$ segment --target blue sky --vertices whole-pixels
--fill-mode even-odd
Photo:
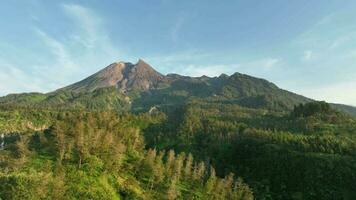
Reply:
[[[224,73],[229,74],[240,72],[267,79],[281,87],[306,96],[320,100],[356,105],[356,1],[344,0],[273,0],[269,1],[257,0],[182,0],[178,1],[168,0],[99,0],[65,1],[27,0],[5,0],[0,2],[0,95],[12,93],[36,91],[48,92],[80,80],[115,61],[126,61],[135,62],[141,57],[163,74],[174,73],[195,76],[205,75],[214,76]]]

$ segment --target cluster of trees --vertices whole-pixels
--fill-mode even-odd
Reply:
[[[24,132],[31,130],[38,130],[47,128],[53,121],[57,115],[58,111],[51,111],[39,109],[20,109],[17,107],[13,108],[9,107],[5,108],[7,109],[0,108],[0,133],[9,134],[9,133]]]
[[[167,121],[160,126],[156,125],[146,129],[146,140],[150,147],[158,147],[162,149],[174,149],[179,152],[191,152],[198,160],[208,160],[216,169],[218,177],[230,172],[238,173],[252,188],[257,199],[351,199],[356,196],[356,190],[353,186],[356,182],[356,176],[351,172],[356,170],[356,141],[354,136],[356,132],[354,120],[349,117],[332,110],[324,112],[324,106],[319,106],[323,111],[318,111],[317,117],[313,116],[291,117],[291,113],[274,113],[251,109],[242,108],[234,104],[220,104],[195,102],[185,107],[182,118],[167,118]],[[330,121],[328,116],[338,116],[338,120]],[[318,103],[313,103],[310,107],[307,103],[304,108],[312,107]],[[317,129],[316,123],[321,128]]]
[[[6,108],[11,107],[16,109],[20,108],[33,109],[33,108],[54,110],[59,109],[64,109],[79,110],[77,109],[93,110],[97,111],[98,110],[104,111],[104,110],[127,111],[130,109],[130,104],[123,94],[117,92],[117,88],[113,87],[109,87],[107,88],[100,88],[93,91],[87,92],[76,92],[64,90],[59,90],[56,92],[44,94],[40,93],[34,93],[12,94],[0,98],[0,107]]]
[[[210,98],[206,100],[191,98],[188,104],[162,107],[153,113],[129,114],[106,111],[68,110],[22,109],[18,107],[0,108],[0,132],[5,133],[17,133],[7,137],[5,150],[0,151],[0,198],[5,199],[155,199],[340,199],[356,199],[356,177],[353,173],[356,169],[356,124],[354,118],[335,111],[322,101],[296,106],[291,113],[241,107],[238,102],[227,100]],[[232,173],[238,174],[246,183],[240,178],[234,177]]]
[[[173,150],[158,152],[154,149],[145,150],[145,144],[140,129],[159,122],[163,118],[159,114],[154,116],[144,115],[119,115],[114,112],[90,112],[78,111],[76,112],[60,112],[54,117],[52,125],[47,130],[29,132],[21,134],[0,153],[0,199],[215,199],[237,199],[246,200],[254,198],[251,189],[239,178],[235,178],[232,173],[223,178],[217,176],[213,167],[207,162],[194,161],[192,154],[179,153],[177,156]]]
[[[294,106],[294,111],[290,114],[295,117],[308,117],[317,114],[327,114],[333,112],[334,112],[331,108],[331,106],[327,103],[322,101],[320,102],[312,102],[305,104],[300,104],[296,106]]]
[[[166,192],[163,196],[155,196],[159,199],[174,199],[178,198],[183,199],[210,199],[214,200],[223,199],[253,199],[252,192],[246,184],[244,184],[240,178],[235,180],[234,175],[231,173],[223,179],[216,176],[215,170],[212,166],[208,165],[203,162],[198,163],[194,161],[192,154],[185,155],[185,153],[181,153],[177,155],[172,149],[166,153],[163,151],[158,152],[154,149],[149,149],[143,163],[143,169],[140,173],[141,179],[146,180],[146,186],[150,191],[154,188],[165,188]]]
[[[254,190],[256,198],[261,199],[268,197],[275,199],[354,199],[356,194],[354,186],[356,182],[356,178],[352,171],[355,171],[355,159],[350,157],[337,154],[314,153],[294,151],[288,148],[279,146],[272,143],[259,143],[257,140],[245,139],[237,143],[231,152],[235,153],[233,162],[227,163],[234,167]]]

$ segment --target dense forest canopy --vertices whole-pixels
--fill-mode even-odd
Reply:
[[[224,75],[217,77],[188,77],[174,74],[163,76],[141,60],[137,65],[126,63],[116,63],[80,82],[47,94],[38,93],[14,94],[0,98],[0,199],[170,199],[229,199],[246,200],[253,199],[270,200],[356,199],[356,120],[353,116],[354,108],[348,106],[319,102],[281,89],[268,81],[237,73],[230,76]]]
[[[87,112],[58,112],[53,114],[53,118],[48,128],[42,131],[28,131],[24,134],[11,135],[5,149],[1,152],[0,193],[2,199],[122,199],[174,199],[178,198],[189,199],[253,199],[252,191],[242,180],[231,173],[222,178],[217,177],[213,166],[201,161],[196,161],[191,154],[182,153],[176,154],[173,149],[168,151],[152,149],[145,150],[143,135],[139,131],[152,124],[157,124],[162,118],[161,114],[153,117],[146,115],[135,116],[131,115],[118,115],[112,112],[91,113]]]
[[[352,172],[356,170],[356,143],[354,135],[356,128],[355,120],[347,115],[334,110],[324,102],[316,102],[296,106],[289,114],[267,113],[263,110],[247,108],[236,105],[195,100],[179,108],[173,108],[162,113],[158,108],[155,112],[138,114],[120,113],[109,111],[83,111],[45,110],[16,108],[4,109],[0,112],[1,120],[0,127],[5,136],[5,147],[0,152],[1,175],[0,180],[0,197],[4,199],[128,199],[301,199],[352,199],[355,195],[355,177]]]

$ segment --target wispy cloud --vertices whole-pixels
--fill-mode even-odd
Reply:
[[[34,77],[22,70],[7,62],[0,59],[1,70],[0,77],[1,82],[0,83],[0,90],[2,95],[15,92],[24,92],[37,91],[41,91],[43,87],[43,83],[40,78]]]
[[[354,42],[356,39],[356,25],[350,22],[350,15],[346,12],[337,12],[329,15],[323,18],[308,30],[302,34],[292,43],[296,50],[302,52],[300,65],[297,74],[292,74],[295,80],[303,81],[293,90],[305,95],[317,99],[333,102],[346,103],[356,105],[356,93],[354,88],[356,88],[355,75],[356,63],[354,62],[356,49]],[[292,66],[296,66],[296,63],[288,63]]]
[[[74,30],[70,37],[74,40],[71,42],[77,42],[83,45],[87,52],[85,52],[91,56],[95,56],[98,52],[102,54],[113,57],[124,56],[124,52],[113,45],[113,43],[110,38],[106,29],[103,24],[103,19],[90,9],[80,5],[76,4],[63,4],[62,6],[64,11],[76,24],[79,27],[78,30]]]
[[[275,66],[279,63],[280,63],[281,60],[277,58],[268,58],[261,61],[263,67],[268,70],[269,69],[273,68]]]
[[[303,89],[302,93],[305,95],[316,98],[318,100],[325,100],[329,102],[347,104],[351,105],[356,106],[356,81],[343,81],[345,82],[340,82],[335,84],[319,87],[315,87],[307,88]]]
[[[224,73],[230,75],[236,72],[247,73],[258,76],[263,76],[276,70],[276,67],[279,67],[282,63],[282,59],[269,57],[256,59],[243,62],[230,63],[214,61],[210,63],[209,62],[208,58],[216,58],[220,55],[208,54],[200,54],[198,53],[194,54],[184,53],[182,54],[172,55],[165,57],[163,56],[161,60],[160,59],[160,64],[164,66],[169,66],[169,73],[176,73],[184,75],[195,76],[197,77],[205,75],[211,77],[218,76]]]
[[[50,36],[46,33],[38,28],[34,28],[34,31],[38,34],[40,38],[48,47],[48,48],[53,55],[55,56],[57,64],[61,65],[63,68],[72,70],[72,69],[77,67],[76,65],[73,61],[70,54],[66,48],[64,44],[54,38]]]
[[[203,53],[202,51],[194,50],[186,50],[188,51],[179,52],[171,54],[166,54],[155,56],[150,56],[150,59],[154,61],[169,62],[184,62],[188,61],[192,62],[195,61],[202,60],[211,56],[213,56],[213,54],[209,53]]]
[[[84,6],[77,4],[63,4],[59,6],[63,15],[68,17],[74,28],[70,32],[65,35],[55,35],[46,28],[41,26],[39,17],[32,26],[33,33],[37,36],[36,44],[41,44],[41,51],[36,52],[36,56],[48,61],[47,63],[37,64],[29,63],[27,68],[32,70],[25,70],[10,61],[3,58],[1,63],[1,70],[7,72],[0,75],[0,79],[4,83],[0,83],[0,95],[4,95],[8,93],[36,91],[43,92],[48,92],[72,83],[93,73],[108,64],[124,56],[124,53],[117,48],[112,42],[104,25],[104,19],[98,15],[92,10]]]
[[[303,56],[302,59],[303,61],[307,61],[311,60],[313,55],[313,51],[309,50],[307,50],[303,52]]]
[[[171,38],[173,42],[177,42],[179,38],[179,34],[186,20],[186,18],[184,14],[182,16],[181,14],[173,25],[170,32]]]
[[[225,73],[226,74],[231,74],[237,71],[237,69],[241,66],[238,64],[233,64],[225,65],[227,64],[209,65],[195,65],[192,64],[179,68],[181,70],[178,70],[175,72],[183,75],[187,75],[197,77],[203,76],[203,75],[211,77],[218,76],[221,74]]]
[[[63,4],[62,7],[64,11],[67,15],[69,17],[77,24],[80,29],[80,34],[72,33],[72,38],[79,42],[87,48],[93,48],[98,39],[98,36],[104,37],[106,36],[99,35],[99,32],[102,21],[96,14],[89,9],[80,5],[76,4]]]

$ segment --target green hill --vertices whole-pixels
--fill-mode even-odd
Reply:
[[[355,199],[356,172],[356,130],[355,107],[319,102],[285,90],[266,80],[238,73],[216,77],[191,77],[174,74],[163,75],[141,60],[135,64],[121,62],[112,64],[95,74],[79,82],[46,94],[36,93],[12,94],[0,98],[0,199],[238,199],[283,199]]]
[[[114,63],[93,75],[79,82],[46,94],[37,93],[19,94],[12,94],[0,98],[0,105],[15,106],[30,106],[52,108],[82,109],[99,110],[140,111],[146,111],[155,106],[162,107],[183,104],[192,99],[202,98],[211,101],[230,102],[244,107],[264,109],[283,112],[290,111],[296,105],[313,101],[310,99],[285,90],[281,89],[272,83],[265,80],[238,73],[236,73],[230,76],[224,75],[217,77],[189,77],[172,74],[165,76],[159,73],[141,59],[137,64],[134,64],[122,62]],[[356,114],[356,108],[344,105],[332,104],[334,108],[352,115]]]

